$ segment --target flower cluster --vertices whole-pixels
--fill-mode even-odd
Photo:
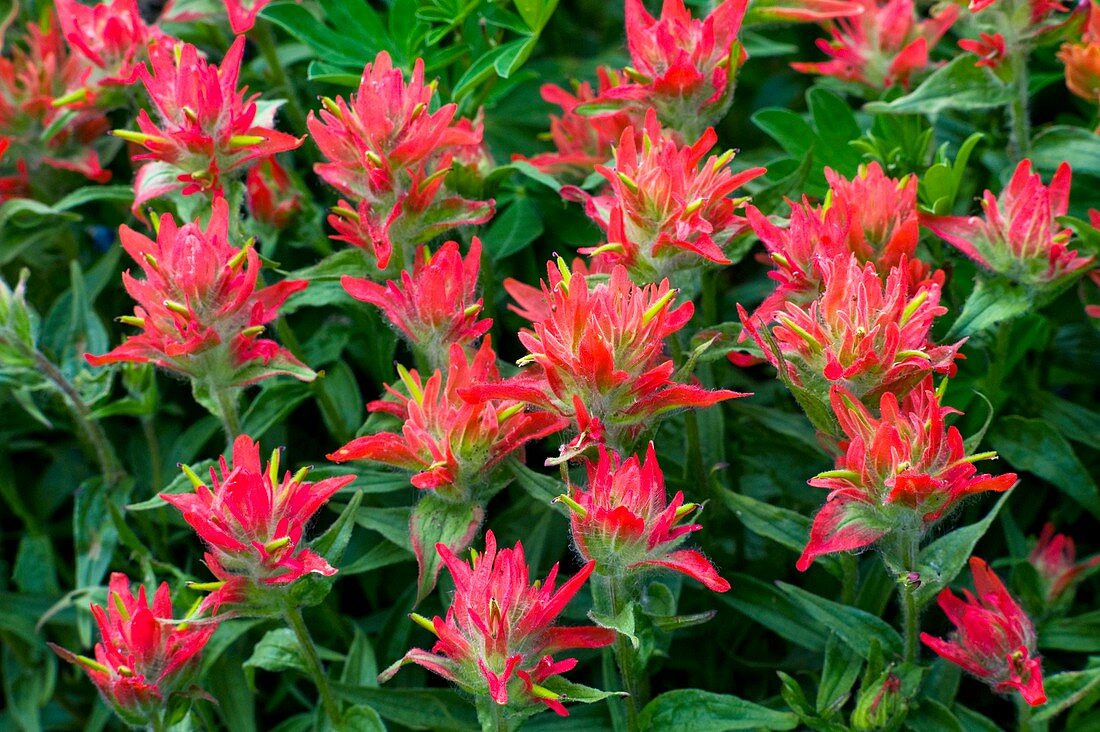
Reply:
[[[916,21],[914,0],[861,0],[862,12],[848,17],[836,19],[829,26],[830,40],[820,39],[816,44],[831,60],[823,62],[793,63],[791,67],[800,72],[826,75],[857,84],[873,91],[880,91],[896,85],[909,87],[913,78],[929,66],[929,52],[958,18],[959,8],[949,4],[940,7],[928,20]]]
[[[597,278],[570,271],[561,260],[556,267],[550,262],[539,302],[519,304],[541,318],[519,334],[528,354],[522,361],[528,367],[523,374],[503,382],[476,386],[462,392],[467,400],[510,399],[535,406],[540,410],[573,419],[581,435],[592,435],[623,453],[657,416],[680,408],[702,408],[743,395],[729,390],[707,390],[701,386],[673,381],[674,362],[663,357],[664,341],[685,326],[694,312],[691,302],[673,306],[677,293],[666,281],[641,287],[632,283],[625,268],[617,264],[606,281],[588,282]]]
[[[288,225],[302,209],[302,199],[299,190],[294,187],[289,175],[275,157],[265,157],[248,169],[245,180],[246,194],[245,202],[251,217],[269,227],[280,229]]]
[[[948,641],[923,632],[920,639],[939,655],[989,684],[998,693],[1018,692],[1027,704],[1037,706],[1046,702],[1040,659],[1036,653],[1037,637],[1031,620],[1015,601],[995,573],[979,557],[971,557],[969,562],[975,585],[975,594],[963,590],[963,600],[946,588],[938,595],[938,604],[956,628]]]
[[[193,685],[200,654],[217,627],[217,621],[189,618],[179,621],[173,620],[173,610],[167,583],[161,583],[149,604],[144,587],[139,587],[137,597],[132,592],[129,579],[122,573],[113,573],[110,578],[106,607],[91,604],[91,610],[99,630],[101,641],[94,646],[94,659],[78,655],[51,643],[50,647],[63,659],[84,669],[109,707],[129,725],[164,729],[168,720],[168,706],[173,697],[201,695]],[[212,609],[208,602],[204,609]]]
[[[965,497],[982,491],[1006,491],[1017,481],[1014,472],[1001,475],[978,474],[973,462],[997,457],[993,452],[968,455],[958,429],[945,425],[945,417],[954,410],[941,406],[935,392],[927,384],[910,392],[902,402],[892,392],[882,395],[878,418],[856,397],[841,386],[831,387],[832,408],[847,439],[841,442],[835,469],[817,475],[809,484],[830,491],[827,501],[813,519],[808,543],[798,561],[797,569],[805,571],[819,555],[865,548],[892,534],[921,535]]]
[[[679,523],[702,507],[698,504],[685,502],[683,493],[678,491],[669,502],[665,489],[664,478],[651,441],[648,446],[644,462],[634,455],[624,461],[601,445],[597,462],[587,462],[588,485],[586,491],[576,487],[572,494],[558,497],[570,508],[571,530],[575,546],[584,559],[596,563],[597,573],[617,576],[659,568],[673,570],[694,578],[713,591],[724,592],[731,587],[704,556],[696,550],[678,548],[689,533],[702,529],[700,525]]]
[[[138,281],[127,272],[122,275],[125,289],[138,302],[133,315],[119,319],[142,330],[105,355],[86,355],[93,366],[119,362],[152,362],[215,388],[242,387],[280,373],[311,381],[315,374],[274,341],[260,338],[265,324],[276,318],[280,307],[290,295],[308,287],[305,281],[288,280],[257,290],[261,259],[250,244],[239,250],[229,243],[229,205],[220,197],[213,202],[213,212],[205,230],[194,222],[178,226],[170,214],[161,218],[155,241],[123,225],[120,234],[123,248],[141,267],[146,279]]]
[[[746,220],[735,212],[748,199],[731,197],[736,190],[765,172],[763,168],[753,168],[734,174],[728,168],[734,152],[704,158],[718,140],[712,128],[707,130],[694,144],[682,146],[662,131],[652,108],[639,135],[633,126],[624,130],[614,156],[614,169],[597,164],[596,169],[609,183],[607,193],[592,197],[578,188],[563,189],[563,194],[584,200],[587,214],[605,234],[608,243],[595,248],[581,249],[581,253],[601,255],[611,262],[624,265],[638,283],[658,281],[680,270],[697,268],[702,261],[723,265],[731,263],[725,252],[730,242],[748,228]]]
[[[158,28],[146,24],[141,15],[137,0],[113,0],[89,6],[74,0],[55,0],[61,32],[71,49],[92,65],[87,67],[81,80],[87,93],[93,95],[113,87],[128,87],[136,81],[139,70],[146,59],[149,44],[155,40],[164,40],[165,36]]]
[[[485,552],[466,564],[442,543],[436,547],[455,584],[455,595],[444,617],[437,616],[430,620],[414,614],[413,619],[438,637],[431,652],[414,647],[404,657],[380,674],[379,681],[389,681],[404,664],[415,663],[453,682],[469,693],[490,698],[492,702],[515,710],[545,706],[565,717],[564,696],[546,687],[546,682],[578,665],[574,657],[555,661],[552,654],[575,648],[598,648],[613,643],[615,631],[592,626],[566,627],[552,625],[591,574],[596,566],[591,561],[558,589],[556,585],[558,566],[554,565],[545,580],[531,584],[522,544],[518,542],[514,549],[498,549],[492,531],[486,533]]]
[[[279,476],[280,452],[276,450],[266,468],[261,464],[259,444],[246,435],[239,435],[233,443],[231,470],[224,456],[219,458],[220,474],[211,467],[209,486],[187,468],[195,493],[161,494],[161,498],[179,510],[185,520],[208,545],[205,562],[213,574],[227,584],[218,591],[227,598],[245,601],[273,586],[286,586],[311,573],[330,576],[337,572],[323,557],[301,546],[305,525],[333,494],[353,481],[354,475],[332,477],[315,483],[306,481],[308,469]]]
[[[1021,161],[1007,187],[997,196],[987,189],[982,199],[984,217],[932,216],[921,217],[923,224],[986,269],[1020,284],[1039,287],[1067,282],[1084,273],[1093,264],[1094,256],[1079,256],[1077,251],[1067,248],[1073,232],[1058,223],[1057,219],[1068,211],[1071,176],[1070,164],[1062,162],[1048,187],[1044,185],[1039,175],[1031,172],[1031,160]]]
[[[1069,42],[1062,44],[1057,56],[1065,65],[1066,86],[1072,93],[1100,107],[1100,10],[1092,3],[1088,3],[1088,16],[1079,42],[1073,43]]]
[[[316,115],[311,113],[308,123],[310,133],[328,162],[315,165],[318,176],[355,202],[342,201],[329,220],[339,234],[336,238],[364,249],[381,270],[398,269],[411,260],[415,246],[459,225],[483,223],[493,215],[494,202],[469,200],[448,189],[445,182],[453,162],[476,164],[485,154],[481,145],[481,127],[463,119],[455,120],[456,104],[447,104],[430,112],[435,84],[425,84],[423,60],[418,59],[408,82],[384,50],[365,68],[358,91],[345,99],[324,100],[324,108]],[[396,253],[395,268],[389,267]]]
[[[274,129],[275,106],[258,107],[257,96],[246,97],[246,89],[237,87],[246,38],[239,36],[226,53],[219,67],[208,63],[193,45],[168,38],[157,41],[150,47],[148,67],[142,66],[138,73],[156,112],[157,122],[143,109],[136,120],[140,131],[116,130],[115,135],[141,146],[145,151],[134,156],[134,161],[146,161],[136,175],[134,210],[138,211],[144,202],[180,189],[184,195],[200,193],[220,195],[224,187],[223,176],[242,168],[254,160],[297,148],[303,140]]]
[[[1094,567],[1100,566],[1100,555],[1091,558],[1080,563],[1076,562],[1076,545],[1072,538],[1064,534],[1056,534],[1054,525],[1048,522],[1043,528],[1039,538],[1029,557],[1029,562],[1035,569],[1041,583],[1042,599],[1048,607],[1054,606],[1064,599],[1070,596],[1075,585],[1083,579],[1083,574]]]

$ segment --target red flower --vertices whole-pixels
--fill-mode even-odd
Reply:
[[[978,39],[963,39],[958,42],[959,47],[979,57],[975,65],[979,67],[984,66],[991,68],[996,68],[1004,62],[1006,54],[1006,43],[1002,34],[981,32]]]
[[[327,161],[314,166],[318,176],[354,201],[341,203],[329,220],[339,233],[338,238],[371,252],[380,269],[386,269],[397,245],[397,269],[412,256],[414,247],[457,225],[485,223],[493,214],[493,201],[470,201],[447,190],[444,182],[453,162],[468,162],[483,155],[481,126],[465,120],[454,121],[457,106],[451,103],[429,112],[435,84],[425,85],[423,60],[418,58],[408,83],[384,50],[365,68],[358,92],[345,99],[324,100],[324,110],[309,116],[308,128]]]
[[[174,621],[171,600],[167,583],[160,584],[149,606],[144,587],[139,587],[136,598],[132,593],[129,580],[123,573],[111,573],[106,607],[91,604],[91,610],[99,629],[101,640],[94,648],[95,660],[71,652],[51,643],[50,647],[64,660],[82,667],[113,711],[129,725],[166,728],[170,701],[173,696],[198,695],[191,685],[195,677],[200,653],[218,626],[215,621],[188,618],[184,621]]]
[[[860,15],[837,19],[830,29],[831,40],[818,39],[817,46],[832,59],[824,62],[790,64],[796,71],[833,76],[844,81],[857,83],[877,91],[899,84],[908,88],[913,76],[929,66],[929,52],[958,17],[959,9],[953,5],[944,6],[928,19],[918,22],[915,17],[913,0],[861,0],[864,10]]]
[[[552,625],[592,572],[596,563],[590,562],[560,588],[556,588],[558,565],[554,565],[544,581],[531,584],[521,542],[512,549],[498,549],[492,531],[486,533],[485,554],[474,556],[469,566],[444,545],[437,545],[437,550],[455,582],[455,594],[444,618],[437,616],[430,620],[414,614],[412,619],[438,636],[431,652],[415,648],[379,675],[379,681],[386,682],[404,665],[413,662],[455,683],[469,693],[489,696],[497,705],[528,708],[542,703],[562,716],[568,716],[560,695],[541,685],[549,678],[573,669],[578,663],[574,658],[555,661],[552,654],[574,648],[598,648],[615,641],[615,631],[592,626],[562,627]]]
[[[310,573],[332,576],[337,571],[321,556],[301,545],[306,524],[334,493],[355,480],[353,475],[333,477],[314,483],[304,481],[309,469],[292,474],[288,471],[279,479],[279,450],[275,451],[266,470],[261,463],[259,445],[247,435],[240,435],[234,440],[231,471],[224,456],[220,457],[220,476],[212,467],[210,473],[212,489],[189,471],[196,493],[160,494],[163,499],[180,510],[184,519],[209,546],[204,560],[215,576],[240,588],[287,585]]]
[[[671,289],[667,280],[640,288],[632,283],[624,266],[615,266],[608,280],[589,286],[588,277],[570,272],[561,260],[558,265],[548,264],[548,280],[542,283],[546,317],[520,332],[520,339],[530,354],[521,361],[531,365],[527,372],[502,383],[480,385],[463,391],[464,398],[474,401],[485,399],[512,399],[575,419],[583,415],[599,421],[606,433],[608,445],[618,450],[631,444],[644,427],[652,427],[657,416],[678,408],[704,408],[721,401],[745,395],[726,390],[708,391],[700,386],[673,382],[674,362],[663,357],[664,340],[682,328],[694,313],[691,302],[672,307],[677,291]]]
[[[551,116],[549,137],[557,150],[530,157],[527,162],[544,172],[581,181],[593,172],[595,165],[603,163],[613,157],[613,148],[625,129],[635,126],[638,115],[629,110],[619,110],[609,113],[586,115],[577,109],[597,100],[598,96],[607,92],[618,79],[606,69],[600,67],[598,74],[598,92],[594,92],[587,82],[577,83],[574,95],[557,85],[544,84],[539,92],[544,100],[562,108],[562,116]],[[514,159],[525,159],[517,154]]]
[[[669,503],[665,492],[664,479],[651,441],[643,463],[634,455],[624,461],[601,445],[597,463],[587,462],[588,491],[576,489],[571,496],[561,495],[560,500],[569,506],[572,535],[578,551],[584,559],[596,562],[599,573],[615,575],[661,567],[682,573],[699,581],[712,591],[725,592],[731,587],[704,556],[696,550],[677,549],[689,533],[703,528],[698,524],[679,525],[681,521],[701,507],[697,504],[684,502],[684,494],[678,491]]]
[[[1079,256],[1067,247],[1073,232],[1057,223],[1057,218],[1068,212],[1071,177],[1070,164],[1065,162],[1059,166],[1049,186],[1044,186],[1039,175],[1031,173],[1031,161],[1026,159],[1020,162],[1008,186],[997,196],[987,189],[982,201],[985,217],[925,216],[921,221],[939,236],[984,267],[1021,284],[1038,286],[1066,281],[1090,267],[1094,260],[1093,256]]]
[[[138,74],[155,108],[159,122],[155,123],[145,110],[140,110],[137,121],[140,131],[116,130],[114,134],[144,147],[148,151],[134,156],[134,161],[151,161],[140,167],[135,182],[135,212],[147,200],[181,189],[184,195],[222,192],[221,176],[241,168],[254,160],[297,148],[303,140],[274,129],[274,107],[267,107],[261,112],[255,101],[258,95],[246,98],[246,88],[238,89],[238,79],[246,38],[238,36],[218,67],[208,64],[193,45],[167,38],[150,46],[149,68],[142,67]]]
[[[852,393],[839,386],[832,386],[830,402],[847,440],[840,443],[841,452],[834,470],[826,471],[809,481],[810,485],[830,490],[827,501],[813,520],[809,541],[796,566],[805,572],[817,556],[867,547],[893,531],[923,530],[938,520],[966,496],[985,491],[1006,491],[1017,481],[1014,473],[997,476],[978,474],[973,462],[997,457],[993,452],[967,455],[958,429],[945,426],[945,416],[955,410],[941,406],[929,380],[909,394],[901,404],[893,393],[883,394],[877,419]]]
[[[214,201],[210,222],[204,231],[197,222],[178,227],[171,215],[165,215],[160,221],[156,242],[123,225],[119,231],[123,247],[142,268],[146,279],[138,280],[124,272],[123,285],[138,304],[133,315],[122,318],[123,322],[143,329],[104,356],[85,355],[94,367],[117,362],[153,362],[162,367],[220,387],[245,386],[278,374],[289,374],[306,381],[313,380],[315,374],[274,341],[259,338],[265,324],[277,318],[278,309],[290,295],[306,288],[308,282],[289,280],[256,290],[261,260],[249,243],[239,251],[228,242],[228,204],[221,197]]]
[[[95,67],[85,81],[93,86],[128,86],[135,83],[150,40],[167,38],[157,28],[147,25],[142,18],[137,0],[112,0],[91,6],[72,0],[55,0],[61,31],[71,48],[84,57]]]
[[[272,0],[223,0],[231,31],[236,35],[241,35],[246,33],[254,27],[257,17],[261,10],[269,4]],[[294,0],[300,3],[302,0]]]
[[[383,432],[356,438],[327,457],[336,462],[365,459],[412,471],[411,484],[418,488],[442,491],[458,499],[468,499],[484,484],[487,472],[530,440],[539,439],[563,428],[567,422],[550,414],[524,411],[522,403],[506,398],[490,398],[473,402],[462,399],[459,392],[474,384],[494,384],[500,379],[490,339],[486,339],[471,361],[461,346],[452,344],[446,381],[438,369],[424,384],[418,371],[408,371],[398,364],[398,370],[407,395],[387,385],[392,400],[379,400],[368,404],[369,411],[387,411],[405,421],[401,434]]]
[[[1066,87],[1074,94],[1090,102],[1100,104],[1100,12],[1091,2],[1087,4],[1088,14],[1079,43],[1064,43],[1056,56],[1065,64]]]
[[[830,261],[819,262],[823,282],[821,295],[805,309],[789,302],[772,314],[769,338],[762,331],[768,326],[738,306],[745,329],[775,367],[785,369],[785,374],[795,385],[823,398],[832,384],[839,384],[866,403],[874,404],[886,392],[903,396],[930,373],[952,373],[960,343],[936,347],[929,342],[933,320],[947,310],[939,305],[940,285],[932,280],[920,283],[910,295],[909,275],[904,257],[883,282],[872,264],[861,266],[856,255],[842,254]]]
[[[649,109],[641,135],[632,127],[623,131],[614,159],[614,169],[598,164],[595,169],[609,181],[609,193],[594,197],[574,186],[563,190],[563,195],[584,200],[587,214],[603,231],[609,243],[580,251],[585,254],[601,254],[614,263],[624,264],[638,282],[657,281],[680,270],[697,268],[703,259],[723,266],[730,263],[725,251],[732,240],[748,228],[746,220],[735,213],[748,197],[733,198],[735,190],[767,171],[757,167],[733,175],[728,166],[734,152],[705,158],[718,139],[713,129],[708,129],[694,144],[682,147],[660,129],[654,110]]]
[[[384,286],[365,279],[343,276],[340,283],[352,297],[380,308],[390,322],[401,330],[409,344],[428,357],[433,365],[444,366],[449,358],[451,343],[467,347],[488,331],[492,324],[490,318],[480,318],[484,301],[476,296],[481,256],[481,242],[474,236],[467,257],[463,259],[456,241],[447,242],[433,255],[426,245],[419,249],[412,272],[402,271],[400,283],[391,279]]]
[[[899,180],[886,176],[877,161],[860,167],[857,176],[849,180],[826,167],[825,174],[831,190],[825,207],[825,216],[836,220],[847,229],[849,250],[855,254],[861,263],[872,262],[880,272],[886,272],[908,259],[912,265],[919,238],[919,222],[917,214],[917,176],[907,176]]]
[[[938,603],[948,618],[957,628],[947,641],[922,632],[921,640],[941,657],[956,664],[1002,693],[1018,691],[1026,703],[1035,706],[1045,703],[1047,699],[1043,686],[1041,660],[1036,654],[1036,636],[1031,620],[1011,596],[996,574],[980,558],[970,557],[970,566],[974,581],[976,594],[963,590],[964,599],[960,599],[947,588],[939,593]]]
[[[641,0],[626,0],[626,36],[632,65],[623,72],[632,82],[618,85],[601,92],[598,101],[601,105],[642,110],[653,106],[662,124],[678,131],[688,139],[694,139],[706,128],[724,117],[732,102],[737,70],[745,57],[737,38],[748,0],[724,0],[702,21],[693,19],[682,0],[664,0],[659,19],[650,15]]]
[[[1044,527],[1036,545],[1029,556],[1029,561],[1036,570],[1043,587],[1043,600],[1050,606],[1054,605],[1070,592],[1085,571],[1100,564],[1100,555],[1080,563],[1076,563],[1076,549],[1074,539],[1064,534],[1055,534],[1054,524],[1047,522]]]
[[[284,228],[302,208],[301,193],[294,187],[286,170],[280,165],[274,156],[260,160],[248,170],[245,181],[246,187],[246,205],[252,218],[276,229]]]

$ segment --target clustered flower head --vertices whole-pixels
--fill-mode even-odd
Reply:
[[[504,397],[470,400],[463,399],[459,394],[472,385],[495,385],[500,379],[490,339],[486,338],[472,359],[459,344],[451,344],[446,378],[438,369],[424,382],[417,371],[398,366],[404,392],[391,386],[386,386],[391,398],[370,402],[368,410],[390,413],[404,422],[400,433],[382,432],[357,438],[327,456],[333,461],[368,460],[412,471],[411,484],[420,489],[437,491],[457,499],[469,499],[486,480],[488,471],[527,442],[560,430],[567,424],[563,418],[544,412],[527,412],[520,401]]]
[[[329,577],[337,572],[324,558],[302,545],[305,526],[317,511],[339,490],[353,481],[355,475],[339,476],[315,482],[307,482],[308,469],[279,476],[280,451],[275,450],[266,468],[261,464],[259,444],[246,435],[240,435],[234,440],[231,469],[224,456],[219,457],[220,474],[211,467],[209,486],[190,470],[186,471],[195,489],[195,493],[161,494],[161,498],[178,509],[185,520],[208,545],[204,560],[213,574],[227,584],[218,591],[228,600],[245,601],[273,586],[285,586],[312,572]]]
[[[1076,562],[1076,546],[1073,538],[1067,535],[1055,533],[1055,526],[1049,522],[1044,525],[1038,541],[1029,556],[1029,563],[1036,569],[1041,585],[1042,599],[1048,607],[1054,606],[1064,599],[1072,595],[1073,588],[1080,581],[1087,570],[1100,565],[1100,555],[1091,558],[1080,563]]]
[[[661,124],[679,132],[687,139],[696,139],[701,131],[719,121],[731,107],[737,72],[745,57],[738,35],[747,5],[747,0],[722,0],[704,20],[693,19],[683,0],[664,0],[658,19],[649,14],[641,0],[626,0],[626,34],[631,63],[623,72],[624,81],[601,91],[592,106],[594,114],[602,114],[601,109],[634,109],[639,117],[648,108],[654,109]]]
[[[1031,620],[1007,591],[1003,583],[982,559],[972,556],[969,562],[975,585],[975,593],[964,590],[962,600],[947,588],[939,593],[938,604],[956,628],[947,641],[922,632],[921,640],[940,656],[957,665],[992,687],[995,692],[1005,693],[1018,692],[1026,703],[1033,706],[1044,704],[1047,700],[1042,678],[1041,661],[1036,652],[1037,637]]]
[[[1031,160],[1021,160],[1007,187],[997,196],[987,189],[981,202],[985,217],[935,216],[922,217],[922,222],[935,233],[986,269],[1020,284],[1039,287],[1067,282],[1086,271],[1094,262],[1094,256],[1079,256],[1077,251],[1067,248],[1073,232],[1056,221],[1068,212],[1071,178],[1070,164],[1064,161],[1058,168],[1048,186],[1044,185],[1039,174],[1031,172]]]
[[[973,462],[997,457],[995,452],[967,455],[959,429],[945,424],[945,417],[955,410],[942,406],[929,380],[900,400],[892,393],[883,394],[876,417],[858,398],[839,385],[831,388],[831,405],[846,439],[841,442],[835,469],[820,474],[809,481],[810,485],[831,491],[826,502],[813,519],[808,543],[796,565],[804,572],[818,556],[868,547],[895,531],[920,536],[964,498],[983,491],[1005,492],[1017,481],[1014,472],[1001,475],[978,474]]]
[[[429,619],[413,614],[412,619],[438,637],[431,651],[415,648],[378,676],[383,683],[393,677],[404,664],[415,663],[454,683],[469,693],[490,697],[493,703],[515,710],[548,707],[563,717],[569,715],[563,704],[567,697],[546,687],[547,681],[576,667],[576,658],[554,660],[554,654],[574,648],[597,648],[611,644],[617,636],[613,630],[591,626],[571,627],[554,626],[556,619],[592,573],[596,563],[590,562],[560,587],[556,587],[558,567],[555,563],[545,580],[531,584],[521,541],[512,549],[498,549],[492,531],[486,533],[484,554],[475,554],[468,565],[441,543],[436,548],[456,584],[454,596],[445,616]]]
[[[587,215],[603,230],[608,242],[596,248],[580,249],[581,253],[600,255],[611,262],[624,265],[637,282],[657,281],[680,270],[696,268],[703,262],[725,265],[731,262],[725,251],[731,241],[748,228],[746,220],[735,212],[748,198],[736,198],[731,195],[746,183],[766,172],[763,168],[753,168],[734,174],[728,167],[734,151],[718,156],[705,157],[717,141],[717,135],[709,128],[694,144],[681,146],[661,129],[652,108],[639,135],[633,126],[624,130],[614,156],[614,168],[597,164],[596,169],[609,183],[607,192],[594,197],[576,188],[563,189],[563,195],[584,200]]]
[[[1066,86],[1075,95],[1100,107],[1100,11],[1093,2],[1088,2],[1088,16],[1079,42],[1069,42],[1062,44],[1057,57],[1064,63]]]
[[[908,88],[914,77],[929,66],[929,52],[957,19],[959,12],[958,6],[949,4],[942,6],[928,19],[921,21],[916,20],[914,0],[860,0],[864,10],[856,15],[837,19],[829,25],[830,40],[819,39],[817,45],[831,60],[820,62],[791,64],[792,68],[800,72],[832,76],[843,81],[855,83],[876,92],[898,85]]]
[[[261,159],[248,169],[245,179],[246,196],[245,201],[249,213],[251,217],[267,226],[280,229],[288,225],[302,209],[302,195],[294,186],[286,169],[273,156]]]
[[[616,576],[662,568],[679,572],[697,580],[713,591],[726,592],[730,587],[704,555],[696,550],[678,548],[690,533],[702,529],[700,525],[679,523],[701,508],[697,503],[685,503],[683,492],[678,491],[669,502],[665,489],[664,478],[651,441],[642,463],[635,454],[625,460],[600,445],[598,461],[587,461],[588,486],[586,491],[575,485],[570,495],[563,495],[558,499],[569,507],[571,528],[574,544],[583,558],[596,563],[597,573]]]
[[[839,385],[865,403],[875,405],[883,394],[904,395],[930,373],[952,373],[960,343],[935,347],[929,340],[933,320],[947,310],[939,305],[940,287],[936,281],[924,281],[911,291],[906,263],[904,257],[883,282],[873,264],[861,265],[855,255],[842,255],[820,263],[823,293],[806,308],[788,303],[773,313],[769,324],[750,317],[741,305],[739,311],[746,331],[753,338],[771,364],[782,370],[793,384],[824,398],[831,385]]]
[[[91,604],[91,611],[98,627],[101,640],[94,647],[94,659],[78,655],[51,643],[50,647],[64,660],[81,667],[96,686],[106,704],[130,726],[165,728],[169,711],[168,706],[175,698],[202,695],[193,685],[201,652],[217,628],[217,621],[188,618],[180,621],[173,620],[173,610],[167,583],[161,583],[149,605],[144,586],[139,588],[135,598],[128,578],[123,573],[111,573],[106,607]],[[208,602],[203,609],[213,607]]]
[[[481,254],[481,241],[474,237],[467,255],[463,259],[457,242],[447,242],[434,253],[425,245],[419,249],[411,271],[402,270],[399,281],[390,280],[384,286],[370,280],[343,276],[340,283],[353,298],[377,306],[411,345],[426,356],[432,365],[446,366],[452,344],[468,347],[491,329],[492,319],[481,318],[483,301],[477,294]]]
[[[316,116],[311,112],[307,127],[327,161],[315,165],[316,174],[354,202],[342,201],[328,220],[338,232],[336,238],[364,249],[381,270],[398,269],[412,259],[414,247],[458,225],[484,223],[493,215],[494,202],[469,200],[449,190],[445,182],[453,162],[477,162],[483,155],[481,126],[456,117],[457,105],[450,103],[430,112],[434,84],[425,84],[423,59],[418,59],[407,83],[401,70],[393,67],[390,56],[384,50],[365,68],[358,91],[345,99],[324,99],[324,107]],[[389,267],[396,253],[395,267]]]
[[[65,38],[53,12],[43,17],[42,24],[30,23],[14,43],[6,43],[4,56],[0,56],[0,129],[10,145],[7,161],[15,163],[16,172],[3,178],[2,192],[7,197],[28,195],[30,186],[29,175],[44,166],[58,170],[76,172],[95,182],[102,183],[111,179],[111,172],[103,168],[98,154],[92,143],[107,131],[109,123],[102,111],[95,107],[85,85],[89,68],[86,60],[74,53],[69,41]]]
[[[164,34],[154,26],[147,25],[141,15],[137,0],[112,0],[89,6],[74,0],[54,0],[61,32],[73,51],[82,56],[91,64],[86,70],[82,82],[90,94],[111,87],[128,87],[136,82],[139,70],[146,59],[149,42],[166,40]]]
[[[142,330],[105,355],[85,355],[94,367],[117,362],[153,363],[218,388],[245,386],[278,374],[289,374],[308,382],[316,375],[273,340],[260,338],[265,324],[275,319],[282,304],[292,294],[307,288],[307,281],[286,280],[257,290],[261,260],[250,243],[238,250],[228,241],[228,206],[224,199],[215,199],[210,220],[205,230],[196,221],[178,226],[171,215],[161,217],[155,241],[123,225],[120,231],[121,244],[146,275],[142,281],[125,272],[122,281],[127,292],[138,302],[133,314],[119,319]]]
[[[274,129],[275,106],[258,107],[256,95],[246,97],[247,88],[237,88],[246,39],[238,36],[218,67],[208,63],[193,45],[170,38],[160,39],[150,47],[148,67],[142,66],[138,73],[155,111],[156,121],[143,109],[136,120],[140,131],[114,130],[115,135],[143,147],[145,151],[134,156],[134,161],[147,161],[138,171],[135,181],[135,212],[147,201],[180,189],[185,196],[200,193],[218,196],[224,189],[223,177],[242,168],[254,160],[297,148],[303,140]]]
[[[462,392],[467,399],[512,399],[574,420],[580,434],[600,435],[615,450],[631,445],[644,428],[653,425],[654,418],[675,409],[705,407],[743,395],[729,390],[709,390],[697,385],[674,382],[674,362],[664,356],[664,340],[683,328],[694,312],[691,302],[673,305],[677,293],[666,281],[641,287],[631,282],[627,270],[618,264],[606,279],[571,272],[560,259],[557,266],[549,262],[547,280],[543,281],[541,302],[521,306],[543,317],[519,333],[528,354],[521,361],[527,368],[518,376],[500,383],[480,385]]]

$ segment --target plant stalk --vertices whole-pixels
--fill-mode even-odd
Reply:
[[[626,712],[620,723],[627,732],[637,732],[639,711],[646,702],[648,694],[648,681],[643,663],[628,637],[619,632],[612,649],[618,667],[622,689],[629,696],[616,702]],[[593,597],[593,610],[604,617],[618,618],[630,603],[630,597],[624,576],[593,574],[591,582]],[[614,719],[619,720],[619,715],[613,715]]]
[[[331,690],[329,683],[313,640],[305,623],[299,607],[288,607],[284,614],[285,620],[294,633],[305,658],[307,669],[317,688],[321,699],[323,709],[325,714],[335,729],[339,727],[340,718],[339,709]]]
[[[210,388],[216,402],[223,428],[230,446],[241,433],[241,423],[238,402],[239,389],[235,387],[222,387],[211,384]]]

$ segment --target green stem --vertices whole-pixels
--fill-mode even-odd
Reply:
[[[904,653],[904,661],[911,664],[916,662],[919,650],[920,612],[915,593],[919,583],[910,581],[904,574],[916,570],[918,560],[919,536],[914,533],[902,532],[900,536],[902,543],[902,562],[901,566],[902,576],[897,578],[899,585],[899,601],[901,605],[905,644]]]
[[[626,635],[618,633],[612,650],[618,666],[622,689],[628,696],[617,703],[625,710],[624,719],[616,726],[621,726],[628,732],[637,732],[639,711],[647,700],[649,685],[644,666],[630,639]],[[630,603],[630,598],[625,579],[622,575],[611,576],[598,574],[592,576],[593,608],[596,613],[609,618],[619,618]],[[618,720],[618,716],[612,715]]]
[[[107,486],[112,487],[121,483],[126,476],[126,472],[105,433],[97,421],[91,418],[91,411],[79,393],[57,367],[39,351],[35,350],[31,354],[41,372],[58,390],[62,394],[77,427],[93,450]]]
[[[483,732],[511,732],[512,726],[506,716],[506,707],[495,702],[490,696],[482,694],[476,697],[475,704],[478,717]]]
[[[1029,81],[1028,60],[1030,48],[1026,41],[1019,39],[1012,46],[1008,56],[1009,67],[1011,71],[1014,94],[1009,110],[1011,128],[1010,133],[1010,152],[1017,161],[1030,157],[1031,130],[1029,112]]]
[[[840,561],[842,573],[842,583],[841,600],[844,605],[853,605],[856,597],[856,590],[858,579],[858,565],[856,556],[848,553],[844,553],[840,555]]]
[[[307,669],[318,690],[324,712],[335,729],[339,727],[340,718],[338,706],[333,695],[315,645],[302,616],[300,609],[296,607],[288,607],[284,614],[285,620],[294,633],[305,658]]]
[[[230,445],[241,433],[241,425],[238,402],[240,389],[236,387],[222,387],[211,384],[210,388],[216,402],[220,419]]]
[[[287,75],[278,57],[276,42],[271,24],[266,20],[258,19],[254,27],[252,36],[268,67],[272,82],[275,87],[284,91],[287,101],[286,108],[296,135],[306,130],[306,116],[298,100],[296,90]]]
[[[697,416],[691,408],[684,412],[685,430],[685,454],[684,477],[689,484],[704,486],[708,485],[707,474],[703,461]],[[674,363],[678,369],[685,364],[685,355],[677,334],[673,334],[670,340]]]

